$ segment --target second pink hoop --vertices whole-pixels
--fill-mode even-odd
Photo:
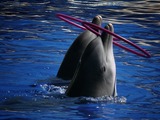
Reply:
[[[110,31],[101,27],[100,27],[97,25],[91,23],[85,22],[84,22],[81,24],[89,30],[96,34],[98,34],[98,32],[91,28],[94,28],[98,30],[100,30],[104,32],[106,32],[111,35],[129,44],[142,52],[142,53],[137,52],[120,44],[114,41],[113,42],[114,44],[124,49],[125,49],[125,50],[140,56],[148,58],[151,57],[149,53],[132,42],[114,33],[113,33]]]

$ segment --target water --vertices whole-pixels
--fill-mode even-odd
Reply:
[[[110,0],[106,1],[90,0],[86,1],[72,0],[37,0],[39,1],[33,0],[30,2],[23,0],[6,0],[0,0],[0,7],[0,73],[0,119],[84,119],[128,119],[160,119],[160,71],[159,64],[160,66],[160,28],[160,4],[158,0],[154,0],[116,1],[114,2]],[[114,46],[114,50],[117,68],[117,78],[118,98],[112,98],[103,97],[99,98],[70,98],[65,96],[64,93],[68,84],[67,82],[63,82],[55,77],[59,67],[68,48],[82,30],[81,30],[62,21],[55,17],[55,13],[62,13],[76,17],[87,21],[91,21],[93,17],[99,14],[103,16],[103,26],[109,22],[113,23],[116,33],[134,42],[151,53],[152,57],[148,59],[134,55]]]

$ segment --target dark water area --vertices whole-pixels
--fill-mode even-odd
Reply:
[[[125,120],[133,119],[160,120],[160,38],[160,2],[157,0],[136,0],[132,1],[126,0],[121,1],[91,0],[86,1],[72,0],[34,0],[30,1],[24,0],[1,0],[0,3],[0,87],[0,119],[67,119],[96,119],[100,120],[105,119],[127,119]],[[151,53],[152,58],[146,58],[140,57],[114,46],[114,52],[117,70],[117,80],[118,98],[71,98],[64,95],[68,82],[62,82],[55,77],[65,54],[75,38],[84,30],[82,30],[62,21],[56,17],[56,13],[61,13],[85,20],[90,22],[94,16],[99,15],[103,16],[103,26],[110,22],[114,25],[115,31],[118,34],[130,40]]]

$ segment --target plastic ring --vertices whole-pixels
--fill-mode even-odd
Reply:
[[[111,35],[115,37],[115,39],[114,40],[120,39],[121,40],[131,45],[137,49],[143,53],[140,53],[120,44],[114,41],[113,42],[116,45],[121,48],[125,49],[125,50],[140,56],[148,58],[152,56],[146,51],[138,46],[132,42],[114,33],[113,33],[110,31],[99,26],[92,23],[86,22],[82,20],[66,15],[58,13],[55,15],[61,19],[61,20],[65,20],[64,21],[69,23],[84,30],[89,30],[97,35],[99,35],[100,37],[101,34],[93,29],[91,28],[93,28],[106,32]],[[83,25],[78,24],[72,21],[75,21],[80,23]]]
[[[101,27],[100,27],[97,25],[90,23],[86,22],[82,22],[82,25],[87,29],[96,34],[98,34],[97,31],[96,31],[93,29],[91,28],[94,28],[100,30],[104,32],[106,32],[111,35],[114,36],[114,37],[119,39],[129,44],[137,49],[143,53],[141,53],[137,52],[131,49],[119,44],[120,43],[118,43],[114,41],[113,42],[114,44],[124,49],[125,49],[125,50],[140,56],[148,58],[152,56],[146,51],[138,46],[132,42],[114,33],[113,33],[110,31]]]

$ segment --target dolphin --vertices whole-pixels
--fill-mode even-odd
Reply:
[[[77,66],[79,60],[87,46],[91,41],[97,37],[98,36],[88,30],[86,30],[78,36],[75,40],[71,46],[68,50],[66,54],[58,71],[57,76],[58,78],[62,78],[64,80],[71,80],[73,76]],[[92,23],[100,26],[102,21],[102,17],[99,15],[98,15],[93,18]]]
[[[113,37],[110,35],[104,32],[103,32],[101,36],[96,37],[94,40],[90,41],[90,42],[84,52],[84,53],[79,61],[78,66],[74,75],[67,89],[65,94],[70,97],[77,97],[81,96],[90,97],[112,96],[117,96],[116,83],[116,68],[114,56],[113,51]],[[114,29],[112,24],[108,24],[105,28],[113,32],[114,32]]]

